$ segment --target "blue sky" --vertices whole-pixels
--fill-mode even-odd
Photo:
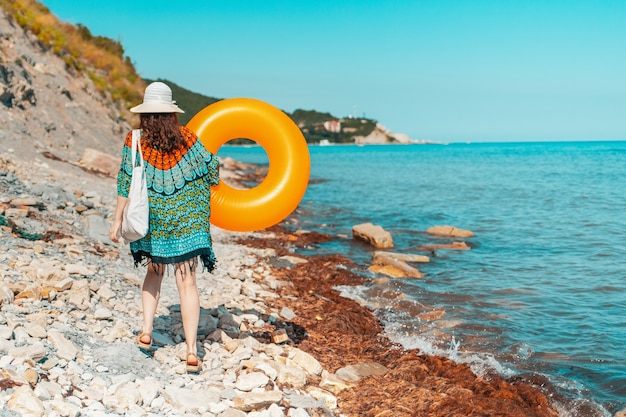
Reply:
[[[338,117],[354,114],[376,119],[394,132],[408,133],[412,138],[452,142],[584,140],[626,140],[626,0],[463,1],[445,0],[368,1],[250,0],[127,1],[42,0],[61,21],[86,25],[94,34],[119,39],[143,78],[165,78],[193,91],[220,98],[255,97],[290,112],[298,108],[329,112]]]

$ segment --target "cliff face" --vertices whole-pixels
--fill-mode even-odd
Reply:
[[[416,143],[416,141],[411,139],[408,135],[400,133],[394,133],[380,123],[377,123],[373,131],[368,136],[355,136],[354,140],[356,144],[374,144],[397,143],[405,144]]]
[[[24,160],[41,160],[46,152],[73,163],[78,163],[87,147],[106,153],[118,155],[124,135],[129,126],[120,116],[112,102],[97,92],[91,80],[85,76],[68,71],[64,62],[41,44],[32,34],[27,33],[0,7],[0,125],[0,151],[8,156]]]

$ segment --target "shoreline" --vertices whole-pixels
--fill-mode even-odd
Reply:
[[[474,374],[467,365],[456,363],[446,358],[422,354],[417,350],[406,350],[390,341],[383,333],[383,328],[371,311],[352,300],[342,297],[334,287],[338,285],[358,285],[366,280],[345,268],[354,263],[340,255],[320,256],[296,256],[307,260],[296,265],[275,268],[273,273],[280,279],[291,283],[290,287],[281,287],[281,296],[271,304],[277,308],[289,307],[298,316],[292,321],[307,332],[307,336],[298,341],[297,346],[317,358],[329,373],[346,366],[367,363],[379,363],[387,369],[380,375],[371,375],[361,379],[354,387],[339,394],[339,410],[347,416],[458,416],[481,415],[516,416],[559,416],[558,412],[539,386],[546,382],[538,379],[532,382],[520,377],[505,379],[494,374],[481,377]],[[236,242],[254,247],[274,249],[278,256],[290,256],[293,247],[311,246],[322,241],[327,241],[328,237],[317,233],[291,233],[277,226],[271,228],[271,235],[261,238],[242,238]]]

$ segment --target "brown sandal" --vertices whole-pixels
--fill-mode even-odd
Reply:
[[[188,353],[187,357],[186,366],[186,371],[189,373],[195,373],[200,371],[202,367],[201,362],[197,355],[194,353]],[[189,360],[192,359],[191,361]]]
[[[151,348],[152,342],[153,340],[151,335],[147,333],[142,333],[136,337],[136,342],[140,349],[146,350],[150,350]],[[144,336],[145,336],[149,337],[150,342],[146,343],[141,340]]]

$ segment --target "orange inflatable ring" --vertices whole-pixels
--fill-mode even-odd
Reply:
[[[265,179],[256,187],[249,189],[235,189],[222,181],[212,189],[211,202],[211,223],[221,228],[233,231],[251,231],[260,230],[276,224],[285,219],[297,206],[305,194],[310,172],[310,158],[307,144],[300,130],[288,116],[276,107],[259,100],[246,98],[224,99],[210,105],[199,112],[188,122],[187,127],[197,134],[205,146],[211,153],[216,154],[221,145],[235,138],[247,138],[255,141],[264,148],[269,160],[269,168]]]

